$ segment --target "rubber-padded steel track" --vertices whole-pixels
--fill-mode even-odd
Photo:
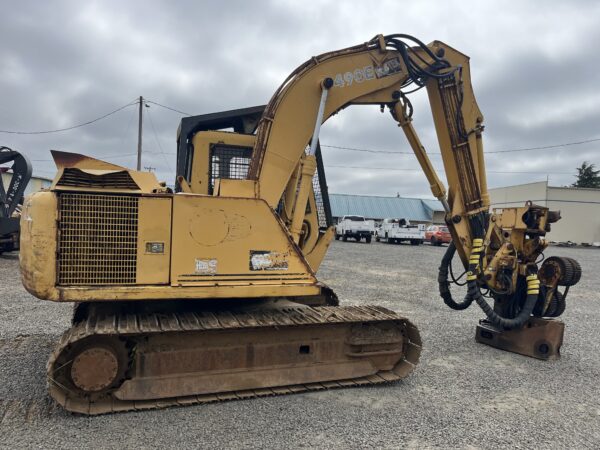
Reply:
[[[245,311],[241,313],[229,311],[215,312],[192,312],[165,314],[126,314],[87,318],[64,333],[47,364],[48,387],[50,395],[68,411],[91,415],[125,411],[162,408],[175,406],[276,395],[334,388],[379,384],[399,380],[411,373],[418,362],[421,350],[421,341],[418,329],[406,319],[387,309],[375,306],[345,307],[289,307],[271,310]],[[308,326],[334,324],[395,323],[402,331],[402,356],[392,370],[384,370],[372,375],[357,378],[218,393],[146,400],[120,400],[114,394],[118,391],[118,387],[102,396],[90,396],[82,394],[60,382],[54,374],[70,361],[64,361],[64,353],[85,339],[132,338],[138,339],[159,334],[163,335],[174,333],[183,334],[191,332],[218,330],[245,330],[276,329],[284,333],[286,329]],[[130,349],[130,359],[135,351]]]

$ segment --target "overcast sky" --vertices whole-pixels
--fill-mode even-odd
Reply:
[[[3,2],[0,20],[0,130],[38,131],[60,128],[91,120],[130,102],[140,96],[194,115],[263,104],[292,70],[313,55],[365,42],[377,34],[408,33],[426,42],[441,40],[470,56],[474,90],[485,117],[484,146],[489,151],[551,145],[600,138],[600,104],[598,43],[600,39],[600,1],[525,1],[501,2],[463,1],[271,1],[143,1]],[[52,177],[55,171],[48,149],[78,152],[134,168],[137,140],[137,110],[133,105],[95,124],[56,134],[26,135],[0,134],[0,143],[30,155],[37,175]],[[323,148],[330,192],[341,193],[432,197],[414,155],[374,154]],[[600,165],[600,141],[545,150],[487,155],[486,160],[490,188],[549,179],[551,186],[572,184],[576,167],[586,160]],[[392,151],[410,151],[404,136],[388,113],[381,115],[378,108],[354,106],[331,119],[322,127],[321,144]],[[175,161],[175,136],[181,115],[154,105],[145,109],[143,165],[155,167],[159,178],[173,184]],[[415,125],[428,151],[439,152],[425,95],[421,91],[413,96]],[[441,168],[440,157],[433,155],[434,166]]]

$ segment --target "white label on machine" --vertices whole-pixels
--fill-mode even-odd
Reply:
[[[212,275],[217,273],[217,259],[195,259],[195,273],[199,274],[208,275]]]
[[[286,257],[287,255],[277,252],[261,251],[250,251],[250,270],[254,271],[261,270],[288,270],[288,262]]]

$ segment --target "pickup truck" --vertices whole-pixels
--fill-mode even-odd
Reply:
[[[419,225],[411,225],[409,219],[385,218],[375,233],[376,241],[385,241],[389,243],[399,243],[403,241],[410,242],[411,245],[418,245],[422,244],[425,238],[425,226],[421,224]]]
[[[349,215],[345,216],[341,217],[336,227],[335,234],[335,238],[337,241],[341,237],[343,241],[347,241],[348,238],[352,238],[359,242],[364,238],[366,243],[370,243],[375,230],[374,220],[366,220],[363,216]]]

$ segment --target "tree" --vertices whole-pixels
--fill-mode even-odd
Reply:
[[[586,161],[584,161],[581,166],[576,169],[578,172],[577,176],[577,181],[572,185],[573,187],[590,188],[600,188],[600,170],[595,170],[595,164],[590,164]]]

